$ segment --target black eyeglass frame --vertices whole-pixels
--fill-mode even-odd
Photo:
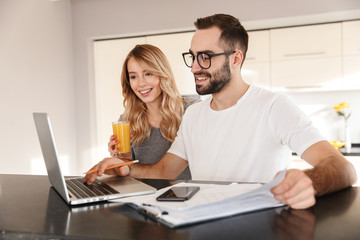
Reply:
[[[198,52],[196,56],[196,59],[199,65],[202,69],[209,69],[211,66],[211,58],[214,57],[222,55],[226,55],[235,53],[236,52],[234,49],[233,51],[229,51],[221,53],[216,54],[212,54],[203,52]],[[192,52],[184,52],[186,53],[182,53],[183,58],[184,62],[187,67],[192,68],[193,64],[194,64],[195,56]],[[209,67],[206,67],[206,68],[201,65],[199,61],[199,55],[202,54],[206,54],[209,58]],[[192,64],[190,67],[187,63],[185,59],[185,55],[189,55],[188,54],[192,55]]]

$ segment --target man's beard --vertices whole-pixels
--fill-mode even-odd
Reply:
[[[196,90],[199,95],[204,95],[216,93],[221,91],[230,81],[230,72],[229,61],[228,57],[227,57],[225,62],[221,68],[217,71],[212,74],[211,74],[207,72],[199,72],[196,74],[207,76],[210,80],[209,85],[202,88],[202,85],[196,85]]]

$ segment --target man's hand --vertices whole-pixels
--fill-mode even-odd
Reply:
[[[312,181],[303,171],[296,169],[291,169],[287,171],[287,172],[285,177],[282,182],[278,185],[271,189],[271,191],[274,195],[274,198],[291,207],[295,209],[303,209],[308,208],[314,205],[316,201],[315,198],[315,191],[313,186]]]
[[[124,161],[118,158],[114,157],[110,158],[106,158],[101,161],[90,169],[91,170],[96,170],[98,169],[99,171],[85,175],[84,180],[88,185],[91,185],[95,180],[97,176],[102,176],[104,173],[108,175],[116,175],[125,176],[129,174],[129,169],[128,165],[127,165],[120,167],[105,170],[107,169],[105,168],[115,165],[119,164],[124,163]]]

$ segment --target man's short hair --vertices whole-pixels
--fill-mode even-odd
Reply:
[[[202,18],[198,18],[194,23],[195,27],[200,30],[209,28],[214,26],[219,28],[222,32],[220,38],[220,46],[226,51],[232,51],[238,49],[242,51],[244,57],[243,62],[244,62],[246,54],[248,47],[248,36],[247,32],[238,19],[230,15],[224,14],[214,14],[214,15]]]

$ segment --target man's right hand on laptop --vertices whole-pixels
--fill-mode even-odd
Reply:
[[[104,173],[108,175],[117,175],[124,176],[128,175],[130,170],[128,166],[127,165],[120,167],[108,169],[105,168],[126,162],[116,157],[112,157],[110,158],[106,158],[101,161],[90,169],[89,171],[94,170],[98,170],[97,172],[89,173],[85,175],[84,180],[88,185],[91,185],[95,180],[97,176],[102,176]]]

